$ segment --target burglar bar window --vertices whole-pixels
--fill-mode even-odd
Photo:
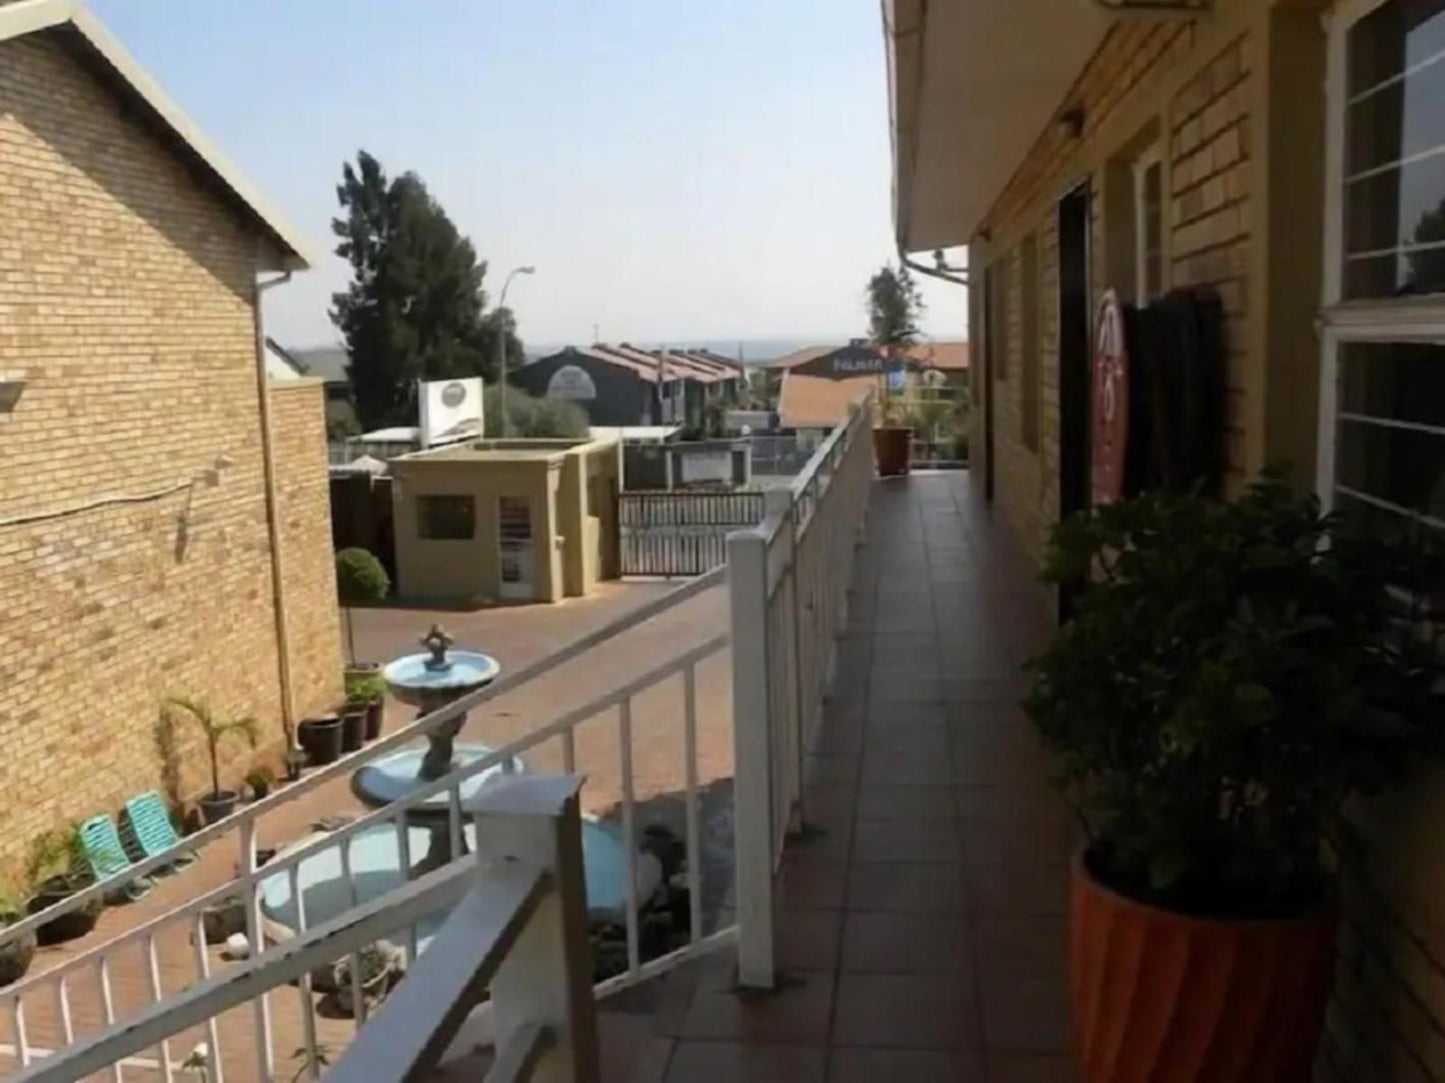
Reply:
[[[1344,218],[1344,297],[1377,298],[1445,291],[1445,106],[1445,0],[1392,0],[1373,9],[1349,30],[1347,70],[1344,74],[1345,135]]]

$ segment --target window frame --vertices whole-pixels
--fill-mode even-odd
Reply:
[[[1019,333],[1020,347],[1019,371],[1020,391],[1020,441],[1027,451],[1038,454],[1041,443],[1041,318],[1042,276],[1038,232],[1030,231],[1019,243],[1020,269]]]
[[[1316,490],[1326,511],[1335,510],[1341,354],[1345,346],[1358,343],[1395,343],[1445,346],[1445,292],[1394,297],[1346,299],[1345,295],[1346,241],[1346,193],[1348,150],[1348,91],[1350,34],[1360,22],[1395,0],[1342,0],[1327,18],[1327,37],[1324,258],[1320,328],[1321,350],[1316,474]]]
[[[1162,296],[1168,291],[1168,262],[1165,249],[1167,234],[1165,216],[1166,182],[1163,140],[1152,144],[1139,154],[1130,165],[1132,176],[1132,196],[1134,216],[1134,303],[1141,307]],[[1148,257],[1146,183],[1147,172],[1156,166],[1159,170],[1160,184],[1159,223],[1160,227],[1159,280],[1157,293],[1148,289]]]
[[[471,542],[476,540],[478,527],[477,502],[475,494],[465,493],[422,493],[415,496],[416,532],[419,540],[429,542]],[[430,523],[427,509],[433,507],[428,502],[437,500],[454,501],[467,501],[470,505],[471,530],[469,534],[463,535],[438,534],[427,530]]]

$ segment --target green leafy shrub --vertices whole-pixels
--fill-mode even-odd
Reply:
[[[353,547],[340,550],[335,557],[338,595],[342,603],[348,606],[373,604],[384,600],[389,592],[391,584],[385,569],[377,558],[367,550],[359,547]]]
[[[206,742],[212,786],[210,796],[219,796],[222,792],[220,784],[219,751],[221,743],[229,737],[237,736],[245,740],[251,748],[255,749],[259,735],[259,725],[253,716],[226,717],[218,715],[204,701],[182,696],[171,696],[166,701],[166,706],[193,720],[202,730]]]
[[[585,439],[589,434],[589,420],[584,410],[572,401],[548,396],[537,398],[509,386],[506,395],[507,423],[506,434],[509,438],[536,438]],[[483,398],[485,432],[490,439],[502,436],[500,392],[496,386],[486,388]]]
[[[1389,787],[1416,760],[1439,751],[1444,718],[1439,635],[1440,563],[1347,533],[1336,518],[1322,515],[1317,500],[1270,474],[1231,504],[1190,496],[1153,495],[1099,508],[1057,526],[1045,575],[1055,583],[1083,582],[1075,615],[1031,666],[1035,681],[1025,709],[1059,756],[1059,780],[1090,829],[1089,867],[1100,879],[1133,897],[1184,912],[1236,917],[1294,913],[1316,900],[1329,879],[1321,839],[1341,825],[1345,799]]]
[[[386,683],[379,674],[372,672],[363,673],[354,672],[346,674],[344,679],[347,703],[354,706],[370,703],[385,696]]]

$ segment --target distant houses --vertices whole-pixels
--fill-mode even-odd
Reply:
[[[778,359],[767,367],[781,376],[778,398],[779,426],[796,430],[828,430],[847,417],[850,404],[862,400],[869,392],[880,387],[890,364],[882,352],[860,339],[842,346],[810,347]],[[969,369],[969,344],[964,341],[938,341],[906,348],[902,354],[904,380],[909,384],[945,388],[966,386]]]
[[[737,404],[747,385],[746,373],[736,362],[706,350],[649,350],[623,343],[570,347],[533,361],[512,373],[510,383],[532,395],[562,398],[578,403],[594,426],[678,425],[703,427],[709,403]]]

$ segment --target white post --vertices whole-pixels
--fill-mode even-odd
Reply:
[[[775,980],[774,945],[772,782],[768,683],[767,600],[767,542],[757,529],[730,533],[727,543],[729,588],[731,601],[731,635],[735,761],[735,839],[739,985],[751,988],[772,988]]]
[[[578,794],[583,781],[580,776],[517,776],[495,780],[469,802],[468,811],[474,813],[478,858],[483,863],[519,862],[548,869],[554,884],[492,978],[489,987],[498,1053],[526,1044],[525,1037],[534,1028],[544,1028],[548,1041],[529,1079],[543,1083],[597,1083],[599,1076],[597,1020],[593,987]]]

